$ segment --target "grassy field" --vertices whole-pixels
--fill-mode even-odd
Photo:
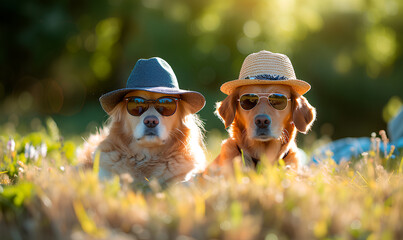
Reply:
[[[284,239],[403,239],[403,157],[381,152],[375,149],[363,154],[361,158],[337,164],[331,159],[332,153],[319,164],[305,167],[299,173],[288,169],[281,163],[273,166],[262,164],[257,171],[242,171],[241,161],[235,162],[233,175],[224,177],[197,177],[192,182],[164,187],[153,181],[146,185],[130,184],[124,176],[101,182],[97,177],[97,169],[82,171],[74,167],[80,142],[62,139],[55,123],[49,119],[42,130],[21,136],[16,133],[0,136],[0,235],[2,240],[13,239],[174,239],[182,240],[199,239],[263,239],[267,240]],[[218,138],[209,137],[208,142],[211,157],[216,151]]]

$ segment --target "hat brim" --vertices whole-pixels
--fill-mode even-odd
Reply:
[[[190,109],[191,113],[196,113],[202,109],[205,105],[205,100],[204,96],[200,93],[195,91],[191,91],[179,89],[175,89],[164,87],[149,87],[145,88],[126,88],[112,91],[105,94],[100,97],[99,100],[104,111],[109,114],[119,102],[121,102],[126,94],[132,91],[136,90],[173,95],[177,94],[181,96],[181,100],[185,101],[190,104]]]
[[[230,95],[233,90],[238,87],[248,85],[273,85],[278,84],[290,86],[295,91],[299,94],[302,95],[309,91],[311,87],[307,82],[300,80],[295,79],[287,80],[270,80],[250,79],[239,79],[235,80],[229,81],[223,84],[220,89],[224,94]]]

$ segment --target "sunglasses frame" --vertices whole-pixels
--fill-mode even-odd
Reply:
[[[286,109],[288,105],[288,101],[291,101],[292,99],[287,97],[285,94],[277,93],[260,94],[254,93],[244,93],[246,94],[242,94],[237,100],[239,103],[242,109],[246,111],[252,110],[254,108],[259,104],[261,98],[267,98],[267,100],[270,106],[276,110],[278,111],[282,111]],[[287,104],[284,109],[277,109],[270,103],[269,98],[271,96],[276,94],[285,96],[287,100]],[[258,101],[255,106],[254,106],[250,109],[244,109],[242,106],[240,101],[241,99],[244,95],[254,95],[258,96]]]
[[[166,98],[174,100],[175,104],[175,109],[173,113],[169,115],[164,115],[160,113],[156,108],[156,111],[162,116],[166,116],[166,117],[174,115],[176,113],[178,106],[178,102],[182,99],[176,97],[166,96],[160,97],[156,99],[146,99],[142,97],[136,96],[129,96],[131,97],[127,97],[124,99],[126,102],[126,109],[129,114],[133,116],[139,117],[149,109],[150,105],[155,105],[159,99],[161,99]],[[131,114],[128,108],[128,104],[130,100],[135,99],[133,98],[138,98],[143,99],[145,104],[148,104],[147,108],[139,115],[135,115]]]

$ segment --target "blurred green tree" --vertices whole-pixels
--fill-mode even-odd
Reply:
[[[127,0],[89,1],[39,1],[29,0],[15,1],[5,0],[0,3],[0,78],[0,106],[4,119],[9,120],[8,116],[32,116],[53,115],[63,130],[73,133],[85,131],[88,123],[93,121],[100,123],[106,117],[96,100],[104,92],[123,87],[132,68],[138,59],[159,56],[167,60],[177,74],[181,87],[202,92],[208,101],[206,107],[200,112],[208,130],[215,128],[223,130],[223,126],[213,114],[214,103],[226,97],[218,89],[224,81],[237,79],[243,59],[249,54],[263,49],[287,54],[293,63],[297,76],[311,83],[312,89],[306,96],[318,110],[318,120],[314,129],[317,133],[331,135],[335,138],[347,136],[361,136],[386,127],[381,112],[391,98],[403,99],[403,59],[401,50],[403,39],[403,2],[396,0],[299,0],[224,0],[151,0],[133,1]]]

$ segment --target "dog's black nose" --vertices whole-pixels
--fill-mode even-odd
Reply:
[[[265,129],[263,128],[268,128],[269,124],[270,126],[271,121],[269,116],[267,115],[266,115],[260,114],[262,115],[257,115],[255,118],[255,124],[258,128]]]
[[[148,128],[152,128],[156,127],[159,123],[159,121],[157,117],[155,116],[147,116],[143,121],[143,122]]]

